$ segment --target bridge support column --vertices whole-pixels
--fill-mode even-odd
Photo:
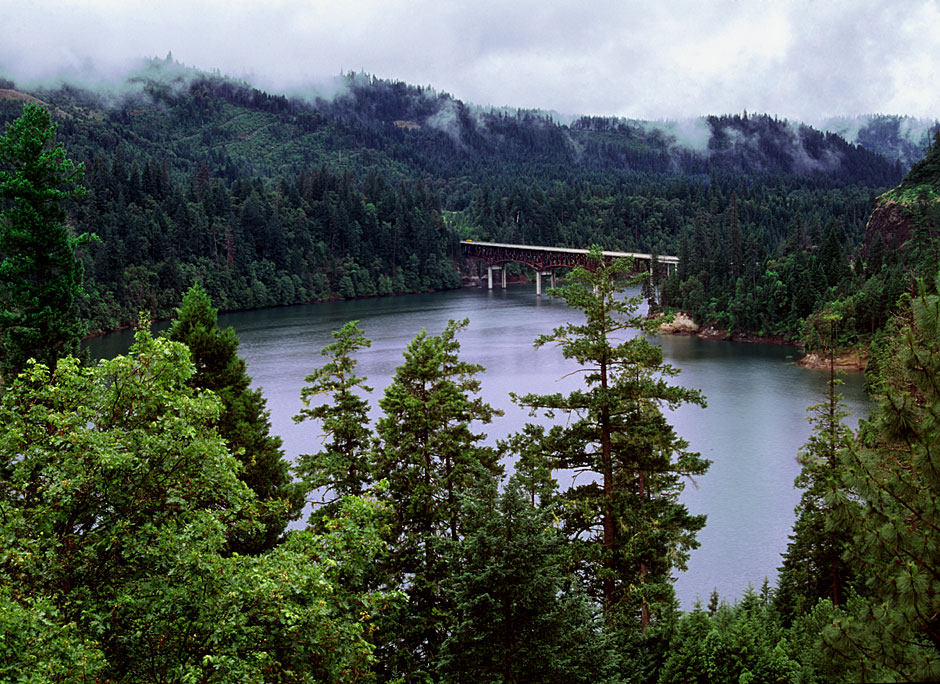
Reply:
[[[501,271],[501,285],[504,290],[507,286],[507,278],[505,268],[501,266],[487,266],[487,277],[488,289],[493,290],[493,271],[497,270]]]
[[[546,275],[551,277],[551,288],[555,288],[555,274],[554,270],[547,270],[543,271],[539,268],[536,272],[536,292],[537,296],[542,296],[542,276]]]

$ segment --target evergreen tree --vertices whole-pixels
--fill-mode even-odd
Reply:
[[[851,432],[842,422],[848,416],[837,390],[840,380],[836,377],[834,357],[837,334],[838,316],[830,313],[827,317],[829,330],[824,344],[829,355],[829,375],[826,401],[811,407],[809,420],[814,430],[798,456],[802,468],[794,483],[795,488],[804,490],[796,510],[796,519],[780,572],[776,597],[778,607],[789,622],[811,609],[819,599],[828,598],[832,605],[841,605],[847,597],[846,584],[854,577],[854,573],[842,557],[850,538],[847,528],[827,528],[827,520],[833,515],[827,500],[830,493],[842,488],[840,452],[851,443]]]
[[[387,479],[394,515],[391,537],[389,574],[407,594],[410,602],[391,622],[381,647],[387,677],[404,677],[406,681],[420,681],[433,669],[437,654],[453,623],[453,608],[440,589],[447,572],[444,557],[444,540],[458,540],[461,527],[460,495],[468,491],[484,471],[495,475],[501,470],[494,450],[480,445],[484,435],[473,431],[473,424],[488,424],[499,412],[474,395],[479,391],[481,366],[460,360],[457,333],[469,322],[450,321],[439,337],[420,332],[404,351],[404,363],[399,367],[379,404],[383,412],[376,429],[380,444],[377,456],[376,479]]]
[[[536,683],[612,681],[616,660],[608,639],[594,619],[592,607],[578,585],[579,579],[566,575],[566,543],[562,533],[553,526],[554,510],[533,508],[527,501],[520,483],[512,478],[502,494],[498,492],[496,479],[482,472],[480,481],[466,501],[462,536],[448,552],[449,576],[443,585],[455,608],[457,623],[442,647],[438,670],[444,682],[520,682]]]
[[[256,495],[261,504],[263,531],[245,536],[232,537],[232,550],[256,553],[275,545],[289,521],[297,517],[302,505],[302,491],[292,481],[288,464],[283,455],[280,438],[270,434],[270,422],[265,400],[260,389],[251,389],[244,360],[238,356],[238,339],[233,328],[219,329],[217,313],[204,289],[195,283],[186,294],[167,335],[169,339],[182,342],[189,347],[196,369],[190,382],[193,387],[211,390],[222,400],[223,408],[218,425],[219,434],[227,440],[230,449],[242,462],[244,469],[240,476]]]
[[[74,237],[66,224],[65,202],[84,197],[85,189],[79,184],[84,167],[73,165],[61,144],[54,144],[56,130],[45,108],[30,103],[25,105],[22,116],[8,125],[0,143],[0,377],[9,383],[31,358],[52,367],[58,357],[77,353],[86,328],[79,316],[78,301],[83,295],[83,266],[75,254],[76,248],[87,241],[87,236]]]
[[[535,339],[537,347],[550,343],[560,344],[565,357],[575,359],[582,367],[586,389],[564,395],[527,395],[515,398],[521,405],[547,412],[550,417],[560,412],[573,416],[567,428],[554,432],[545,452],[551,466],[595,474],[593,480],[562,493],[565,527],[603,605],[607,624],[636,622],[642,631],[650,624],[651,612],[672,606],[671,571],[684,568],[689,551],[697,546],[694,535],[704,524],[704,516],[692,516],[677,499],[683,487],[680,477],[704,474],[709,463],[687,449],[663,415],[661,406],[676,407],[684,403],[705,404],[700,392],[669,384],[667,379],[679,372],[663,362],[662,351],[643,336],[622,337],[630,327],[639,327],[638,297],[624,297],[621,292],[635,282],[618,278],[629,269],[629,263],[604,261],[598,247],[592,249],[593,272],[579,267],[572,272],[569,285],[551,292],[586,317],[583,323],[569,323]]]
[[[793,682],[800,666],[787,653],[785,635],[769,591],[757,592],[749,587],[739,602],[733,606],[722,603],[711,616],[698,605],[680,620],[658,679],[661,684],[672,684],[724,682]]]
[[[356,352],[372,345],[355,320],[333,332],[334,342],[324,347],[321,353],[330,360],[305,378],[306,385],[302,390],[301,397],[304,407],[294,418],[295,422],[318,420],[330,441],[326,443],[324,449],[314,454],[301,454],[296,469],[303,480],[307,491],[323,489],[336,495],[333,500],[321,502],[328,507],[323,510],[317,511],[316,515],[328,514],[338,499],[348,495],[362,495],[372,483],[372,435],[369,429],[369,403],[355,391],[371,392],[372,388],[365,384],[365,378],[355,375],[357,362],[353,357]]]
[[[831,653],[845,663],[855,677],[865,680],[881,679],[927,681],[940,679],[940,509],[940,448],[940,295],[929,294],[921,283],[920,291],[911,301],[904,328],[895,343],[893,356],[882,364],[882,396],[870,419],[861,425],[855,443],[841,453],[842,476],[851,495],[841,490],[830,492],[829,503],[835,509],[830,521],[831,528],[849,525],[854,536],[845,556],[866,580],[865,597],[850,603],[823,633]]]

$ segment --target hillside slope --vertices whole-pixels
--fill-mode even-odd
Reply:
[[[205,161],[214,175],[231,181],[246,176],[275,177],[315,165],[362,174],[375,170],[399,179],[433,178],[444,192],[446,201],[459,190],[460,181],[495,183],[508,188],[513,179],[525,174],[529,182],[546,186],[559,181],[630,179],[642,174],[672,174],[706,176],[715,173],[806,176],[820,182],[889,186],[899,182],[904,166],[830,133],[766,116],[712,116],[684,122],[655,123],[586,116],[565,125],[543,111],[481,109],[434,90],[357,74],[344,75],[328,100],[314,92],[291,96],[265,93],[247,83],[189,69],[169,60],[151,60],[139,74],[107,91],[89,91],[67,85],[31,93],[71,114],[60,133],[68,139],[93,141],[95,148],[109,150],[120,144],[167,157],[172,170],[190,173]],[[6,106],[0,116],[8,120],[14,112]]]
[[[68,84],[24,93],[0,78],[0,124],[20,115],[24,101],[36,97],[54,110],[59,138],[72,158],[85,164],[89,199],[70,210],[75,231],[95,233],[102,241],[82,251],[89,297],[85,308],[95,330],[132,323],[140,309],[167,316],[194,279],[203,283],[216,305],[225,310],[329,299],[391,294],[458,286],[459,237],[582,247],[593,243],[626,251],[687,254],[687,297],[708,319],[733,321],[752,330],[793,331],[821,291],[818,277],[797,260],[786,293],[777,288],[780,250],[812,256],[827,241],[829,253],[847,254],[861,242],[874,199],[901,179],[903,166],[830,133],[763,115],[712,116],[683,122],[647,122],[586,116],[564,124],[556,116],[537,111],[481,109],[434,90],[352,73],[339,78],[331,93],[270,94],[243,82],[190,69],[168,60],[152,60],[130,80],[94,91]],[[752,290],[751,316],[727,314],[740,288]],[[766,269],[766,292],[758,292]]]
[[[938,131],[924,158],[915,163],[900,184],[879,197],[866,228],[865,243],[867,250],[903,250],[905,259],[912,271],[922,276],[934,276],[928,271],[932,267],[935,271],[940,263],[931,245],[940,237],[940,131]]]

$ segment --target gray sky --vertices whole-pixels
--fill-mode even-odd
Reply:
[[[940,0],[473,0],[142,0],[0,0],[0,72],[21,83],[92,71],[101,79],[122,74],[135,58],[172,54],[180,63],[251,80],[263,88],[279,91],[326,83],[342,71],[358,71],[435,88],[474,104],[554,110],[564,114],[593,114],[655,119],[750,111],[813,122],[830,115],[889,113],[936,118],[940,109]]]

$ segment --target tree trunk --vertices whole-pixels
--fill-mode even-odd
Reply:
[[[644,596],[641,609],[641,633],[645,633],[650,621],[649,607]],[[638,494],[642,507],[642,504],[645,499],[645,471],[639,470],[639,489]],[[641,561],[640,566],[640,574],[641,584],[645,583],[645,579],[647,575],[647,567],[645,561]]]
[[[613,576],[614,566],[615,531],[612,504],[614,494],[613,489],[613,479],[611,445],[610,411],[606,396],[601,411],[601,438],[604,500],[603,519],[603,533],[606,556],[604,563],[606,573],[603,582],[603,606],[605,618],[609,625],[612,621],[615,589],[615,584]],[[600,363],[601,375],[601,386],[605,394],[608,387],[608,373],[607,362],[604,358]]]

